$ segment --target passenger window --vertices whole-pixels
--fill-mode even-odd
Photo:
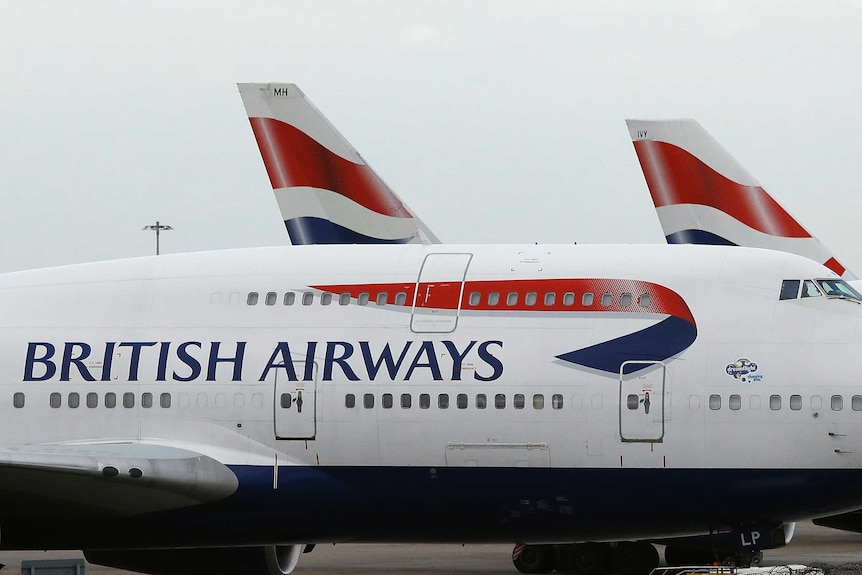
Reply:
[[[604,307],[609,307],[613,302],[613,295],[610,293],[605,293],[602,295],[601,302],[601,306]]]
[[[621,296],[620,302],[623,307],[630,307],[632,304],[632,294],[628,293],[623,293]]]
[[[355,395],[353,394],[347,394],[345,397],[345,407],[350,408],[354,408],[355,406]],[[285,394],[281,397],[283,397],[288,394]],[[289,400],[288,402],[288,408],[289,406]],[[282,404],[282,407],[284,407],[284,404]]]
[[[853,395],[851,401],[851,406],[853,411],[862,411],[862,396],[858,395]]]
[[[594,298],[594,294],[591,292],[585,292],[582,297],[582,305],[585,306],[590,306],[593,304]]]
[[[640,403],[640,399],[638,394],[628,394],[626,402],[627,408],[630,410],[638,410]]]
[[[135,405],[135,397],[134,393],[130,392],[123,393],[123,408],[133,408]]]
[[[802,397],[799,395],[790,395],[789,406],[791,410],[802,410]]]
[[[419,405],[420,409],[426,409],[430,408],[430,394],[424,393],[419,395]]]
[[[105,394],[105,407],[110,409],[116,407],[116,393],[110,392]]]
[[[572,292],[565,292],[563,298],[563,305],[566,306],[570,306],[574,305],[575,299],[575,294]]]
[[[640,295],[638,299],[638,303],[640,307],[647,308],[651,305],[651,294],[645,293]]]
[[[25,397],[24,393],[20,392],[16,392],[13,396],[13,407],[18,408],[23,408],[25,404]]]
[[[382,407],[385,409],[391,409],[393,405],[393,398],[392,394],[388,393],[382,395]]]
[[[377,294],[376,301],[376,305],[381,306],[383,306],[387,304],[388,297],[388,293],[386,292],[380,292]]]
[[[822,295],[813,281],[809,280],[804,280],[801,293],[801,298],[819,297]]]
[[[796,299],[798,297],[800,282],[800,280],[783,280],[781,287],[779,299],[784,300]]]
[[[152,393],[143,393],[141,400],[141,404],[143,408],[152,408],[153,402],[153,398]]]
[[[494,404],[496,409],[504,409],[506,406],[506,398],[505,394],[495,394]]]
[[[412,404],[412,396],[409,394],[402,394],[401,397],[401,406],[403,409],[407,409],[411,408]]]
[[[553,306],[555,304],[556,298],[556,293],[554,292],[547,292],[544,297],[544,305],[547,307]]]
[[[485,409],[487,406],[487,398],[485,394],[477,394],[476,397],[476,408],[479,409]]]
[[[544,398],[543,394],[533,394],[532,404],[534,409],[544,409]]]
[[[374,395],[370,393],[366,393],[363,397],[363,405],[365,409],[370,409],[374,407],[375,399]]]
[[[560,394],[553,394],[552,397],[552,408],[557,410],[563,408],[563,396]]]
[[[49,399],[49,404],[51,408],[59,408],[61,405],[61,394],[59,393],[55,392],[50,394]]]
[[[332,294],[333,293],[325,292],[321,294],[320,299],[320,304],[324,306],[327,306],[331,304],[332,300]]]
[[[291,306],[294,305],[296,296],[297,295],[293,292],[286,292],[284,295],[283,301],[283,305],[287,306]]]
[[[525,406],[525,396],[522,394],[515,394],[513,398],[513,405],[515,409],[523,409]]]
[[[208,398],[207,394],[203,393],[198,393],[196,397],[196,402],[198,407],[201,408],[206,408],[208,404]]]
[[[301,302],[303,306],[308,306],[312,305],[313,301],[313,293],[311,292],[305,292],[302,294],[302,298]]]
[[[449,398],[448,394],[439,394],[438,397],[438,408],[441,409],[448,409],[449,405]]]
[[[741,410],[741,399],[740,395],[733,394],[729,396],[728,408],[732,410]]]
[[[469,298],[469,305],[474,307],[479,305],[481,301],[481,293],[479,292],[471,292]]]
[[[818,395],[815,395],[811,397],[811,409],[815,410],[821,410],[822,408],[822,397]]]
[[[407,294],[404,292],[398,292],[395,297],[395,305],[402,306],[406,305],[407,298]]]
[[[282,393],[280,396],[280,400],[279,404],[281,409],[289,409],[292,404],[292,397],[290,393]],[[345,398],[345,407],[354,407],[351,405],[349,405],[349,398],[352,394],[348,394]]]
[[[509,292],[507,296],[506,305],[511,307],[517,305],[518,301],[518,295],[520,295],[516,292]]]
[[[771,395],[769,399],[769,408],[772,410],[781,410],[781,395]]]
[[[537,300],[537,293],[535,292],[528,292],[525,296],[525,305],[529,306],[533,306],[536,304]]]
[[[721,407],[721,399],[720,395],[713,394],[709,396],[708,404],[710,410],[719,410]]]
[[[358,305],[362,306],[366,306],[369,302],[370,298],[370,294],[367,292],[361,292],[358,297],[357,300]]]
[[[80,404],[80,398],[79,393],[73,392],[68,394],[68,407],[73,408],[78,408]]]
[[[831,398],[831,409],[834,411],[841,411],[843,408],[843,397],[840,395],[833,395]]]
[[[259,296],[258,292],[250,292],[247,297],[247,305],[254,305],[258,304]]]
[[[349,305],[351,298],[351,296],[349,292],[344,292],[340,294],[339,299],[339,305],[344,306]]]
[[[468,396],[465,394],[458,394],[456,400],[458,409],[466,409],[468,406]]]
[[[171,407],[171,393],[162,393],[160,396],[160,407],[166,409]]]
[[[488,305],[491,306],[495,306],[499,304],[500,296],[499,292],[490,292],[488,296]]]
[[[274,292],[268,292],[265,297],[265,305],[269,306],[273,306],[276,302],[277,298],[277,294]]]

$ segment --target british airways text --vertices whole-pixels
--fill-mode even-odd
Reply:
[[[417,374],[425,373],[435,380],[461,381],[465,371],[472,371],[472,378],[481,381],[494,381],[502,375],[503,363],[496,353],[502,349],[503,341],[493,340],[457,343],[449,340],[435,341],[426,340],[382,345],[364,341],[312,341],[291,345],[290,341],[277,342],[268,354],[255,354],[259,358],[268,357],[257,365],[246,365],[248,342],[157,342],[153,341],[111,342],[95,345],[79,341],[69,341],[58,344],[47,342],[28,342],[22,381],[69,381],[80,378],[86,381],[137,381],[141,380],[189,382],[196,381],[243,381],[247,376],[263,382],[282,370],[290,381],[312,381],[315,377],[315,364],[319,367],[322,380],[345,379],[351,381],[386,379],[393,381],[408,381]]]

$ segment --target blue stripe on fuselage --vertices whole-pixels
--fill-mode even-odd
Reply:
[[[277,489],[273,489],[272,466],[230,466],[240,481],[237,493],[222,501],[134,517],[91,519],[79,518],[48,522],[26,515],[4,519],[2,549],[181,547],[258,545],[266,543],[355,542],[545,542],[655,538],[663,534],[709,532],[710,527],[832,514],[862,506],[862,469],[739,469],[443,467],[347,467],[287,466],[279,468]],[[658,466],[663,456],[656,453]]]
[[[669,316],[657,324],[627,335],[581,349],[568,352],[555,357],[564,361],[613,374],[619,374],[624,361],[663,361],[678,354],[689,347],[696,340],[697,328],[693,323],[675,316]],[[630,364],[625,367],[625,375],[646,368],[642,365]]]

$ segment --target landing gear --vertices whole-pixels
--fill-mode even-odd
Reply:
[[[553,545],[526,545],[518,544],[513,551],[513,562],[517,570],[522,573],[529,574],[535,574],[548,573],[554,568],[556,556],[556,552]]]
[[[613,544],[601,543],[579,543],[568,545],[517,545],[513,553],[513,563],[519,572],[528,574],[545,573],[555,570],[559,573],[571,573],[577,575],[603,575],[610,572],[620,575],[648,575],[659,563],[659,555],[655,548],[647,542],[622,542]]]

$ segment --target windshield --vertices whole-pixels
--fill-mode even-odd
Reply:
[[[846,282],[844,280],[830,279],[817,280],[817,282],[827,296],[838,297],[844,297],[862,301],[862,295],[858,292]]]

